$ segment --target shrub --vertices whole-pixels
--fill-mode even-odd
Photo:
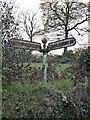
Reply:
[[[86,89],[85,85],[76,86],[75,88],[69,89],[68,90],[58,89],[55,88],[56,86],[53,84],[49,83],[49,86],[47,82],[42,82],[39,84],[29,84],[27,83],[23,84],[19,83],[14,85],[5,86],[3,89],[3,103],[2,107],[3,113],[3,119],[4,117],[9,118],[27,118],[32,119],[30,118],[43,119],[53,119],[70,120],[87,120],[88,116],[88,99],[86,96]],[[67,80],[67,82],[63,81],[64,82],[60,84],[64,85],[67,88],[66,86],[69,86],[69,82],[71,82]],[[54,86],[55,86],[53,90],[53,87]]]
[[[90,71],[90,48],[86,49],[84,49],[81,53],[78,60],[81,67],[83,68],[83,67],[88,71]]]

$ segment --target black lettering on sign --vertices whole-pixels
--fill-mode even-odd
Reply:
[[[61,49],[59,48],[69,47],[75,45],[76,41],[77,40],[73,37],[71,38],[66,39],[59,41],[53,42],[48,44],[48,47],[49,51],[52,50]]]
[[[12,47],[19,48],[23,48],[27,49],[38,50],[39,52],[41,44],[36,42],[32,42],[24,40],[10,40],[10,43]]]

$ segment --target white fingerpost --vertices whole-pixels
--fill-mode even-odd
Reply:
[[[45,55],[43,52],[43,60],[44,72],[43,74],[45,75],[43,76],[45,81],[47,80],[47,52]]]
[[[46,82],[47,78],[47,47],[46,49],[47,38],[45,37],[44,36],[42,40],[43,46],[43,50],[42,48],[43,56],[43,67],[44,69],[43,74],[43,78]]]

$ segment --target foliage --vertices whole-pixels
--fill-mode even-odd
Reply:
[[[22,82],[24,82],[26,80],[29,82],[34,82],[32,83],[42,80],[40,79],[44,79],[43,78],[41,67],[40,68],[38,63],[38,67],[34,67],[31,63],[31,66],[30,64],[26,64],[25,66],[24,64],[23,71],[22,79],[23,77]],[[28,79],[26,79],[26,78],[27,78]]]
[[[49,82],[50,83],[43,82],[41,82],[37,84],[33,84],[23,83],[25,84],[17,83],[12,85],[4,86],[3,89],[3,107],[2,105],[3,111],[3,118],[25,118],[23,119],[30,118],[34,118],[41,119],[45,118],[52,119],[58,119],[73,120],[77,119],[78,120],[82,119],[87,120],[88,116],[87,109],[88,111],[88,101],[86,91],[86,87],[83,85],[78,86],[74,88],[68,89],[68,91],[64,89],[64,90],[61,88],[53,87],[54,84]],[[82,86],[84,87],[81,87]]]
[[[64,63],[69,63],[73,64],[74,63],[75,64],[77,62],[78,56],[75,52],[74,54],[72,50],[71,50],[69,51],[68,51],[64,53],[63,54],[61,57],[61,61],[59,62],[66,64]]]
[[[27,54],[24,50],[20,50],[8,47],[4,47],[2,50],[3,54],[2,52],[2,77],[3,81],[2,82],[4,86],[7,82],[9,83],[17,81],[21,81],[22,80],[22,76],[23,72],[24,64],[26,61],[26,59],[29,63],[30,60],[28,60],[27,55]]]
[[[34,67],[38,68],[38,67],[42,68],[43,64],[44,63],[33,63],[32,61],[31,66]]]
[[[39,63],[42,64],[43,59],[41,55],[40,57],[34,57],[34,56],[32,56],[32,60],[31,61],[32,61],[32,63],[34,63],[38,65]],[[37,63],[38,63],[38,64]]]
[[[84,77],[86,77],[84,69],[83,71],[80,65],[79,67],[78,63],[77,65],[73,65],[69,67],[62,72],[60,76],[61,79],[68,79],[73,81],[76,86],[78,83],[83,83],[87,82],[86,78]]]
[[[86,49],[82,50],[82,51],[79,56],[79,59],[78,60],[81,67],[84,68],[88,71],[90,71],[90,48]]]
[[[11,38],[18,36],[17,37],[19,36],[20,38],[19,27],[19,23],[16,19],[14,15],[16,11],[17,8],[18,10],[17,6],[16,6],[14,1],[8,0],[10,1],[4,0],[0,2],[1,4],[1,9],[0,7],[1,12],[1,16],[2,28],[2,41],[3,39],[2,43],[6,40],[7,41]]]
[[[55,68],[57,72],[57,73],[61,74],[59,73],[65,72],[63,71],[71,66],[73,65],[69,64],[55,64]]]
[[[73,64],[77,63],[78,59],[79,53],[75,52],[74,54],[72,50],[70,50],[66,52],[61,55],[56,55],[52,56],[50,54],[48,57],[48,61],[50,61],[54,64]]]
[[[22,63],[28,62],[29,65],[30,63],[31,53],[30,49],[29,51],[21,49],[20,50],[18,49],[11,48],[8,41],[12,38],[16,38],[20,39],[21,37],[20,33],[19,32],[19,23],[16,19],[15,17],[16,9],[16,7],[18,11],[18,8],[15,3],[14,1],[8,0],[10,1],[5,0],[1,2],[1,8],[2,14],[1,14],[2,30],[2,73],[3,85],[4,85],[8,82],[10,83],[15,81],[22,80],[22,76],[24,64]]]
[[[67,80],[61,80],[59,81],[55,84],[57,89],[70,89],[74,87],[73,81]]]
[[[8,82],[6,81],[11,82],[8,80],[12,79],[13,80],[17,71],[15,70],[17,69],[15,69],[17,65],[15,67],[15,64],[19,61],[17,60],[15,59],[17,58],[14,58],[17,54],[18,53],[14,51],[16,50],[12,48],[8,48],[8,40],[13,37],[17,36],[17,37],[21,35],[18,32],[19,27],[19,23],[17,22],[13,13],[14,13],[16,8],[15,9],[15,5],[14,1],[10,1],[4,0],[5,1],[1,1],[1,14],[2,30],[2,75],[3,83],[6,82],[4,83]]]

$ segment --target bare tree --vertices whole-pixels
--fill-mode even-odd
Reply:
[[[20,20],[22,24],[23,33],[24,31],[28,36],[31,42],[32,40],[33,42],[33,38],[40,33],[41,29],[40,31],[41,27],[41,25],[39,21],[38,13],[36,12],[34,12],[30,10],[31,11],[27,11],[23,13],[22,11],[22,15],[20,19],[22,20]]]
[[[56,31],[56,32],[58,31],[60,35],[60,33],[62,30],[64,34],[64,38],[66,39],[68,38],[71,31],[73,30],[77,31],[80,36],[80,29],[79,25],[83,24],[86,20],[87,22],[87,7],[84,3],[74,0],[62,0],[64,1],[60,0],[42,0],[41,5],[42,6],[40,6],[43,13],[43,17],[42,17],[44,25],[45,31],[48,32]],[[66,49],[65,47],[64,52],[67,51],[67,47]]]

